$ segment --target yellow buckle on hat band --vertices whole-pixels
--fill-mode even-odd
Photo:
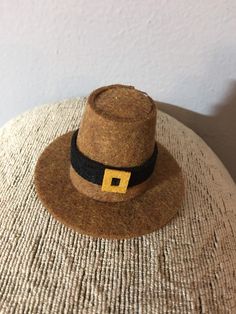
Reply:
[[[108,169],[109,168],[105,169],[103,179],[102,186],[101,190],[105,192],[122,193],[126,193],[128,186],[131,174],[131,172],[123,171],[120,170]]]

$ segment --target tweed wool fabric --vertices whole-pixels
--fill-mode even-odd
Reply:
[[[209,147],[192,131],[166,114],[159,112],[157,120],[157,132],[158,140],[169,149],[182,167],[186,185],[184,201],[178,215],[167,225],[158,231],[145,236],[126,240],[104,240],[78,234],[54,219],[43,206],[37,196],[33,182],[34,169],[38,158],[45,147],[57,137],[78,127],[85,104],[85,99],[75,99],[34,109],[7,123],[0,131],[0,299],[0,313],[165,313],[236,313],[236,191],[234,183],[222,164]]]

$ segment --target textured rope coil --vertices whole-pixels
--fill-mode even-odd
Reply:
[[[235,185],[222,164],[211,150],[196,134],[166,114],[159,112],[157,130],[158,139],[171,151],[183,169],[186,185],[185,200],[178,216],[165,227],[147,236],[126,240],[103,240],[77,234],[55,220],[42,205],[37,197],[33,183],[34,168],[39,155],[48,144],[59,135],[78,128],[84,106],[85,100],[75,99],[48,106],[43,106],[26,113],[7,123],[0,131],[0,299],[0,313],[154,313],[236,313],[236,288],[235,284],[236,264],[236,196]]]

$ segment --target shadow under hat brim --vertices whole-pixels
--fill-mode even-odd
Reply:
[[[57,138],[43,151],[36,164],[34,180],[38,195],[44,205],[54,217],[67,226],[79,232],[79,233],[101,238],[123,239],[140,236],[153,232],[164,226],[168,221],[176,215],[181,204],[184,194],[184,182],[180,167],[167,149],[162,144],[158,143],[159,154],[155,169],[150,182],[150,189],[144,193],[130,200],[119,202],[103,202],[92,199],[78,192],[71,182],[69,174],[70,170],[70,143],[73,132],[69,132]]]

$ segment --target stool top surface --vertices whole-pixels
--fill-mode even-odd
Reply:
[[[69,131],[77,129],[84,109],[86,98],[80,98],[35,108],[10,121],[0,129],[0,264],[0,309],[5,313],[153,313],[191,313],[195,312],[220,313],[232,313],[236,306],[235,274],[236,270],[236,186],[221,162],[204,141],[191,130],[170,116],[159,110],[157,118],[157,138],[174,156],[182,168],[186,186],[184,201],[177,217],[163,228],[146,236],[125,240],[115,240],[97,239],[79,234],[69,229],[53,218],[43,206],[37,196],[33,182],[34,169],[38,158],[46,146],[57,137]]]

